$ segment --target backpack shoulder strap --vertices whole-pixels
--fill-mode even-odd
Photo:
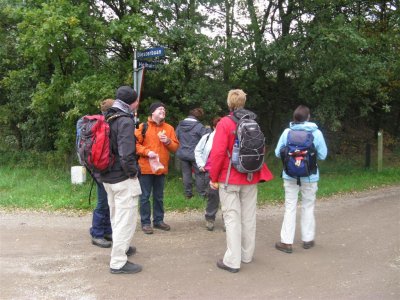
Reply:
[[[146,120],[145,122],[143,122],[142,132],[141,133],[144,140],[148,127],[148,124]]]
[[[115,114],[111,116],[106,119],[106,122],[109,123],[112,121],[113,121],[118,118],[122,116],[126,116],[126,114]]]
[[[212,133],[208,133],[206,139],[204,143],[204,145],[202,149],[202,153],[203,153],[208,141],[211,134]]]
[[[237,124],[239,122],[239,118],[235,117],[237,116],[232,115],[228,115],[229,118]]]

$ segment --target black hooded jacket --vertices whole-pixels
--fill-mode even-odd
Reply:
[[[194,151],[197,144],[203,135],[211,132],[211,128],[207,128],[194,117],[190,116],[180,122],[176,129],[176,134],[179,141],[180,145],[176,153],[179,159],[184,160],[191,161],[195,161]]]
[[[138,172],[138,167],[136,159],[136,141],[134,133],[135,131],[135,126],[133,116],[129,113],[124,111],[119,108],[113,106],[113,107],[109,109],[105,115],[106,120],[110,123],[110,138],[111,150],[115,157],[115,161],[111,168],[101,173],[101,180],[105,183],[109,183],[114,184],[125,180],[137,176]]]

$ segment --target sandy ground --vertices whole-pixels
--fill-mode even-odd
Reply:
[[[136,232],[133,242],[139,252],[130,260],[143,265],[143,272],[131,275],[111,275],[108,268],[110,249],[102,249],[91,245],[88,232],[91,222],[91,215],[78,216],[33,212],[21,212],[13,213],[0,211],[0,253],[1,299],[400,299],[400,186],[319,200],[316,207],[317,227],[316,247],[305,251],[301,246],[300,235],[297,229],[293,254],[285,254],[274,249],[274,243],[278,240],[283,213],[283,206],[259,208],[257,219],[257,237],[254,261],[249,264],[243,264],[239,273],[232,274],[217,268],[214,263],[225,252],[225,238],[219,213],[216,229],[213,233],[205,230],[202,212],[193,212],[184,214],[168,213],[165,219],[173,228],[170,232],[155,231],[154,235],[144,235],[140,230]]]

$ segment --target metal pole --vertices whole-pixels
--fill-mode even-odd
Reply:
[[[133,77],[134,87],[135,91],[138,91],[138,87],[137,84],[138,86],[137,69],[137,52],[138,51],[134,50],[133,61]]]
[[[366,144],[365,153],[365,168],[369,169],[370,168],[371,160],[371,145],[368,141]]]
[[[378,172],[381,172],[382,170],[383,151],[383,130],[380,130],[378,133]]]
[[[135,48],[133,55],[133,83],[134,89],[137,93],[138,91],[138,79],[137,72],[138,74],[137,65],[137,53]],[[134,113],[134,120],[136,128],[138,128],[140,122],[137,113],[137,108]]]

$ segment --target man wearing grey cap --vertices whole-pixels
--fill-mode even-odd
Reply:
[[[134,134],[135,130],[135,125],[133,117],[133,113],[138,104],[137,94],[135,90],[128,86],[122,86],[117,89],[115,103],[105,112],[105,117],[110,126],[110,139],[111,151],[115,157],[115,161],[111,167],[101,174],[101,179],[107,192],[108,202],[110,210],[111,223],[113,235],[112,237],[113,241],[111,254],[110,271],[113,274],[119,274],[123,273],[128,274],[140,272],[143,267],[128,261],[127,257],[135,254],[136,248],[130,245],[134,235],[137,221],[138,199],[141,194],[141,190],[137,175],[138,175],[138,168],[136,160],[136,143]]]

